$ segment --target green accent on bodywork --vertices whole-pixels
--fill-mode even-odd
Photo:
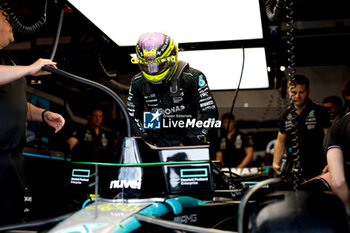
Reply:
[[[107,163],[89,162],[78,162],[76,161],[71,163],[77,164],[94,165],[108,166],[127,167],[138,167],[157,166],[171,165],[190,164],[197,164],[210,163],[210,161],[208,160],[203,160],[201,161],[187,161],[161,162],[147,163],[131,164],[127,164],[111,163]]]

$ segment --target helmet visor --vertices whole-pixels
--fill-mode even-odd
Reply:
[[[150,61],[138,60],[134,59],[136,60],[132,61],[133,63],[137,63],[142,71],[148,74],[153,75],[159,74],[165,71],[176,63],[176,57],[174,56],[169,56],[171,57],[162,58]]]
[[[152,62],[145,64],[138,63],[142,71],[148,74],[158,74],[163,72],[170,67],[170,63],[169,61],[159,62],[155,61],[157,62]]]

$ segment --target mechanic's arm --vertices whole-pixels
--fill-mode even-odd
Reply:
[[[285,149],[286,145],[287,135],[279,131],[278,134],[276,142],[274,147],[273,162],[273,169],[278,173],[280,173],[280,165]]]
[[[328,167],[331,179],[331,186],[333,191],[343,202],[347,208],[347,209],[349,213],[350,207],[350,192],[348,186],[346,182],[344,168],[343,153],[341,149],[339,148],[332,148],[327,151],[327,159]]]
[[[44,120],[47,124],[55,129],[55,133],[56,133],[62,129],[65,123],[64,119],[60,114],[49,111],[46,111],[43,115],[43,112],[46,110],[35,106],[28,102],[27,103],[27,113],[26,120],[28,121],[32,121],[41,122]]]
[[[17,65],[14,66],[10,65],[0,65],[0,85],[4,85],[8,83],[12,82],[23,77],[24,76],[37,76],[50,74],[50,72],[44,71],[43,72],[42,68],[47,65],[50,65],[56,68],[56,62],[54,62],[48,59],[38,59],[37,61],[32,64],[27,66]]]
[[[74,147],[79,141],[76,137],[71,137],[69,139],[68,137],[67,143],[69,144],[69,148],[71,152]]]
[[[130,85],[131,85],[128,96],[127,101],[127,108],[129,115],[131,123],[133,134],[135,136],[147,137],[147,134],[143,126],[143,121],[141,120],[143,116],[144,105],[143,98],[140,93],[142,93],[142,90],[137,90],[138,87],[134,84],[137,82],[138,78],[133,78]]]
[[[238,164],[237,168],[242,168],[247,166],[253,159],[253,153],[254,151],[253,146],[248,146],[250,147],[245,147],[245,151],[246,155],[239,165]]]
[[[327,133],[328,128],[324,128],[323,131],[325,136]]]
[[[222,167],[224,167],[223,159],[223,155],[222,151],[217,151],[216,154],[216,160],[219,160],[221,163]]]

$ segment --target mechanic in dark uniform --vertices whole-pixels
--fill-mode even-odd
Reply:
[[[349,189],[350,185],[350,113],[347,113],[346,115],[336,121],[328,131],[325,138],[324,143],[325,148],[327,155],[328,170],[330,174],[332,191],[343,201],[347,209],[348,213],[350,213],[350,193]]]
[[[135,136],[141,136],[151,143],[157,146],[172,146],[200,144],[204,140],[207,133],[212,128],[221,126],[221,122],[217,121],[218,113],[216,105],[209,88],[206,78],[203,73],[189,66],[186,62],[178,60],[178,47],[172,38],[167,35],[160,33],[146,33],[140,37],[137,43],[136,48],[137,59],[132,58],[132,62],[139,65],[141,72],[134,76],[131,82],[127,104],[128,112],[132,122],[133,132]],[[148,111],[152,112],[152,116],[147,115],[147,112],[144,113],[144,105],[146,105]],[[190,122],[207,122],[202,125],[198,124],[187,124]],[[198,111],[201,115],[197,120]],[[178,121],[183,123],[177,125]]]
[[[350,111],[350,80],[348,80],[344,85],[343,89],[342,90],[342,95],[344,99],[343,112],[346,113]]]
[[[72,132],[72,136],[68,139],[68,143],[72,154],[72,160],[77,161],[86,161],[90,162],[103,161],[112,153],[112,141],[111,136],[108,132],[104,131],[101,127],[103,120],[103,110],[97,107],[92,109],[88,115],[88,123],[84,128],[77,129]]]
[[[15,65],[14,59],[3,49],[14,41],[12,28],[1,10],[0,13],[0,111],[0,207],[0,225],[19,222],[23,214],[24,186],[25,184],[23,168],[23,158],[21,153],[25,142],[25,137],[26,121],[36,121],[40,122],[44,121],[58,132],[63,126],[65,121],[61,115],[34,106],[26,101],[26,79],[23,77],[28,75],[35,76],[49,74],[41,69],[46,65],[51,65],[55,67],[55,63],[47,59],[40,59],[31,65],[25,66]]]
[[[331,123],[330,115],[326,108],[321,105],[312,102],[309,98],[310,89],[309,86],[309,81],[304,75],[295,75],[294,80],[295,87],[289,84],[289,93],[294,101],[296,117],[296,130],[298,139],[299,159],[301,167],[301,182],[309,179],[321,174],[326,164],[326,157],[323,148],[323,142],[324,136]],[[287,156],[291,156],[292,138],[293,127],[291,107],[289,107],[282,117],[276,143],[274,149],[273,167],[278,173],[280,168],[280,164],[283,154],[287,152]]]
[[[252,137],[246,133],[239,130],[236,126],[235,116],[231,113],[227,113],[222,116],[222,124],[223,124],[221,140],[220,145],[220,150],[216,154],[216,160],[220,160],[224,167],[236,167],[238,168],[247,167],[253,159],[253,155],[254,151],[253,147],[254,143]]]
[[[343,105],[342,101],[340,97],[335,95],[331,95],[324,98],[322,102],[323,106],[327,108],[330,112],[331,120],[332,121],[338,117],[339,115],[343,115]]]

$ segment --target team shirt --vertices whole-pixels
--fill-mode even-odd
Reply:
[[[324,129],[329,128],[331,121],[329,114],[326,108],[318,104],[314,103],[309,99],[305,108],[296,118],[297,123],[296,128],[297,131],[299,155],[302,169],[302,175],[306,180],[321,174],[322,171],[326,164],[326,157],[323,149]],[[288,155],[291,153],[292,143],[293,122],[292,121],[293,117],[290,107],[283,115],[280,124],[280,132],[287,135],[287,140],[286,145]]]

